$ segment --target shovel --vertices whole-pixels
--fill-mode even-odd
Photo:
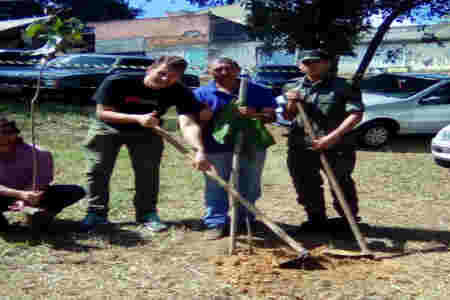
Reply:
[[[320,151],[320,159],[331,186],[335,192],[338,200],[350,225],[352,231],[356,239],[361,250],[361,252],[356,253],[353,251],[334,249],[330,249],[324,252],[324,254],[328,254],[332,256],[338,256],[374,258],[374,254],[369,249],[364,239],[346,200],[342,189],[338,182],[332,169],[323,151]],[[303,120],[306,132],[312,140],[317,139],[309,119],[305,112],[301,101],[297,101],[297,108]]]
[[[293,249],[298,252],[298,256],[294,259],[284,262],[279,265],[281,268],[285,267],[300,266],[304,265],[310,257],[309,251],[303,247],[295,240],[288,235],[283,229],[270,219],[257,208],[240,195],[234,188],[211,170],[204,171],[205,175],[216,181],[221,186],[235,199],[243,205],[267,226],[281,239],[289,245]],[[178,140],[173,137],[166,131],[157,126],[152,128],[154,132],[162,137],[184,155],[193,160],[189,150],[181,144]]]

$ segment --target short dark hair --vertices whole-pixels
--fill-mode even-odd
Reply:
[[[161,56],[152,63],[149,67],[149,69],[155,68],[160,66],[161,65],[167,65],[169,69],[181,74],[183,74],[187,68],[188,64],[186,60],[183,58],[179,56]]]
[[[20,130],[17,128],[16,123],[15,121],[11,121],[6,118],[7,117],[1,116],[0,119],[0,133],[1,135],[10,134],[16,134],[20,133]]]
[[[329,61],[333,59],[333,55],[326,51],[322,49],[314,49],[312,50],[304,51],[303,54],[304,54],[302,58],[299,59],[299,62],[301,62],[309,60],[325,60]]]
[[[220,57],[212,60],[209,64],[209,69],[213,64],[218,63],[228,64],[236,68],[240,69],[240,67],[238,63],[234,60],[230,58],[226,57]]]

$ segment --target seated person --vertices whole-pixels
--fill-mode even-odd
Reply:
[[[33,156],[32,145],[25,143],[19,135],[20,130],[16,126],[15,121],[10,121],[4,117],[0,117],[0,231],[4,232],[8,230],[8,221],[2,213],[9,210],[21,211],[25,207],[34,207],[40,210],[32,215],[27,216],[27,221],[33,228],[33,230],[45,230],[55,216],[66,207],[76,202],[85,196],[85,192],[82,187],[75,185],[49,185],[53,180],[53,161],[51,153],[38,148],[36,148],[37,165],[36,188],[33,190]]]

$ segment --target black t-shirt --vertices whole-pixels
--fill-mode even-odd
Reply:
[[[167,112],[170,107],[175,106],[178,115],[198,113],[205,106],[196,100],[191,90],[178,83],[163,89],[153,89],[145,86],[143,81],[145,76],[141,73],[121,73],[123,74],[112,75],[108,76],[99,87],[93,97],[97,104],[114,107],[117,112],[132,114],[147,114],[156,111],[159,118]],[[104,122],[112,127],[121,130],[144,130],[144,128],[138,124],[116,124]]]

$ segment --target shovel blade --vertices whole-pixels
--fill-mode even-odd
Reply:
[[[310,257],[309,252],[304,252],[299,255],[294,259],[293,259],[283,262],[279,264],[279,268],[286,269],[299,269],[304,268],[306,263],[310,260]]]

